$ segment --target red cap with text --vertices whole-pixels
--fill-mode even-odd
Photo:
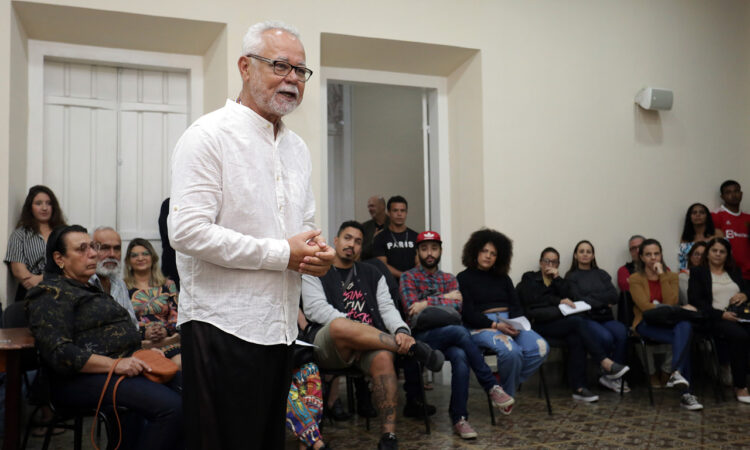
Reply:
[[[438,232],[432,231],[422,231],[418,236],[416,241],[417,245],[423,242],[434,241],[439,243],[443,243],[442,242],[441,238]]]

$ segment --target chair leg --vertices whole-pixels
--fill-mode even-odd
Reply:
[[[83,416],[77,415],[74,421],[74,450],[81,450],[82,448],[83,421]],[[93,419],[96,420],[96,418]]]
[[[58,420],[58,418],[56,414],[46,427],[45,438],[42,446],[42,450],[47,450],[51,441],[51,439],[54,427]]]
[[[421,395],[422,407],[423,408],[422,413],[424,418],[425,428],[425,433],[429,435],[431,432],[430,427],[429,418],[427,414],[426,403],[426,396],[424,387],[424,383],[422,375],[424,369],[421,363],[418,364],[419,374],[418,379],[419,387]]]
[[[491,423],[494,427],[496,424],[496,418],[494,408],[489,393],[487,393],[487,397],[489,410],[490,413]]]
[[[22,439],[21,449],[23,450],[26,448],[30,434],[32,430],[38,424],[34,419],[36,415],[41,413],[41,406],[37,406],[32,412],[29,417],[24,434],[23,441]]]
[[[646,384],[648,391],[650,404],[653,408],[654,405],[653,392],[650,381],[650,377],[651,369],[648,358],[647,353],[647,348],[645,342],[640,338],[641,358],[642,366],[644,369],[645,374]]]
[[[350,414],[355,414],[355,406],[354,391],[353,380],[350,376],[346,376],[346,380],[347,400],[348,410]]]
[[[723,387],[721,380],[721,365],[718,356],[717,348],[715,340],[713,336],[707,336],[707,345],[711,347],[708,349],[709,355],[708,355],[711,360],[712,364],[715,369],[715,376],[713,382],[714,390],[717,403],[721,403],[726,400],[724,396]]]
[[[548,411],[548,415],[552,416],[552,409],[550,400],[543,367],[544,367],[544,363],[539,367],[540,389],[543,391],[546,402],[547,409]]]

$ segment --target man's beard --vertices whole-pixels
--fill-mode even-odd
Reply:
[[[96,274],[99,276],[109,278],[119,278],[121,275],[121,270],[120,261],[113,258],[108,258],[97,262],[96,270]],[[112,263],[116,264],[114,267],[110,268],[104,265],[106,263]]]
[[[255,79],[250,81],[250,93],[258,106],[267,111],[271,112],[280,117],[284,116],[294,111],[301,101],[299,95],[299,89],[295,86],[281,86],[268,98],[266,98],[260,79]],[[290,101],[283,96],[282,91],[293,92],[297,95],[296,101]]]
[[[424,258],[419,257],[419,259],[421,266],[428,269],[432,269],[436,267],[439,264],[441,257],[439,256],[435,258],[432,264],[428,264]]]

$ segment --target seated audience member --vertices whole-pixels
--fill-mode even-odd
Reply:
[[[101,289],[104,293],[108,294],[116,300],[121,306],[127,310],[136,328],[139,326],[130,298],[127,287],[122,278],[123,272],[121,262],[122,253],[121,244],[121,239],[118,233],[112,227],[99,227],[94,231],[93,238],[94,242],[98,245],[96,273],[90,278],[89,283]]]
[[[631,261],[620,267],[617,272],[617,280],[618,286],[621,292],[629,292],[629,285],[628,280],[631,274],[635,273],[638,251],[639,247],[645,238],[640,235],[632,235],[628,241],[628,246],[631,257]]]
[[[690,274],[691,269],[699,266],[702,264],[704,255],[707,247],[707,242],[696,242],[690,249],[687,254],[687,268],[681,270],[678,276],[679,280],[679,302],[681,305],[688,304],[688,293]]]
[[[297,367],[294,372],[287,400],[287,411],[286,420],[287,428],[295,434],[300,441],[300,450],[313,449],[322,450],[331,449],[322,439],[319,424],[323,416],[323,402],[322,381],[319,370],[316,364],[307,360],[293,363]],[[305,330],[309,324],[300,310],[298,316],[298,326],[300,330]]]
[[[143,419],[136,421],[122,420],[123,447],[137,449],[184,449],[182,403],[179,388],[179,374],[167,385],[156,383],[140,375],[150,368],[141,360],[132,356],[133,352],[141,348],[141,339],[126,310],[105,293],[88,283],[96,268],[97,247],[83,226],[73,225],[56,228],[49,237],[46,251],[47,259],[43,281],[28,292],[26,308],[31,331],[41,358],[52,371],[51,381],[51,397],[55,404],[73,408],[96,408],[103,385],[112,366],[116,375],[126,375],[117,390],[117,404]],[[103,407],[112,407],[112,394],[104,396]]]
[[[406,226],[408,211],[408,203],[404,197],[398,195],[390,198],[387,205],[389,220],[389,225],[374,237],[373,246],[373,255],[386,264],[397,283],[403,272],[414,267],[416,263],[415,255],[416,255],[415,241],[418,233]]]
[[[473,370],[478,381],[490,397],[492,404],[505,414],[509,414],[514,401],[498,384],[489,367],[485,362],[482,352],[474,343],[468,330],[460,324],[460,318],[456,315],[457,323],[448,325],[434,324],[415,332],[415,336],[437,349],[442,350],[451,363],[452,374],[449,413],[456,434],[465,439],[477,438],[477,434],[467,421],[468,415],[467,405],[469,389],[469,367]],[[419,322],[419,315],[429,307],[448,307],[460,312],[462,297],[456,278],[452,275],[438,270],[442,251],[440,234],[433,231],[424,231],[417,238],[417,253],[420,265],[401,274],[401,288],[406,310],[412,319],[412,323]]]
[[[617,303],[618,295],[607,272],[599,268],[596,262],[594,246],[588,240],[582,240],[576,244],[570,269],[566,274],[565,279],[569,282],[573,301],[583,301],[589,304],[592,309],[586,314],[590,319],[587,324],[602,346],[607,356],[620,364],[624,364],[626,356],[626,349],[627,329],[624,324],[614,319],[611,307]],[[614,380],[618,385],[621,380]]]
[[[413,356],[431,370],[436,371],[441,369],[444,359],[443,354],[424,343],[415,341],[407,324],[403,321],[390,296],[384,276],[372,266],[356,261],[361,251],[362,241],[362,226],[358,222],[350,221],[342,223],[334,240],[335,256],[332,267],[325,276],[319,278],[307,275],[302,276],[302,297],[305,316],[311,322],[322,325],[312,339],[315,349],[315,355],[321,369],[338,369],[355,366],[372,377],[374,402],[380,416],[383,434],[379,443],[379,448],[396,448],[395,422],[397,399],[397,379],[394,367],[394,353]],[[418,398],[420,393],[407,393],[407,397]]]
[[[686,213],[678,254],[679,270],[688,270],[688,253],[694,244],[698,242],[705,242],[715,237],[723,237],[725,233],[720,229],[716,229],[708,208],[704,205],[700,203],[694,203],[688,209]]]
[[[575,307],[572,301],[568,284],[559,274],[558,269],[560,261],[559,253],[551,246],[542,251],[539,264],[540,270],[535,272],[530,271],[525,273],[517,288],[521,304],[527,317],[532,324],[533,329],[544,337],[564,340],[567,345],[569,355],[567,360],[569,385],[572,389],[574,399],[590,402],[597,401],[599,397],[588,390],[586,378],[587,352],[599,363],[603,372],[601,383],[615,390],[619,390],[620,386],[612,383],[609,379],[617,379],[629,370],[628,366],[623,366],[606,357],[603,349],[586,324],[587,319],[580,314],[563,315],[559,306],[562,304]],[[464,301],[466,306],[466,295]]]
[[[367,208],[370,215],[371,219],[362,224],[364,232],[363,241],[363,248],[361,258],[364,261],[373,258],[373,241],[375,236],[389,226],[389,219],[386,213],[386,204],[384,198],[379,196],[371,196],[367,202]]]
[[[717,228],[721,229],[732,247],[732,252],[734,256],[734,260],[742,272],[742,276],[746,283],[750,281],[750,214],[742,212],[740,207],[743,196],[739,183],[733,180],[727,180],[720,185],[720,192],[723,203],[719,209],[712,214],[713,221]]]
[[[181,367],[181,357],[180,336],[176,329],[178,310],[178,293],[175,283],[171,280],[164,277],[157,263],[159,259],[150,241],[140,238],[135,238],[129,244],[126,252],[125,273],[124,281],[129,290],[131,301],[137,317],[145,348],[158,348],[169,358]]]
[[[703,265],[691,269],[688,292],[689,303],[704,313],[707,318],[710,332],[728,345],[733,384],[737,400],[743,403],[750,403],[750,397],[746,382],[748,362],[748,348],[750,348],[750,323],[738,321],[738,312],[744,313],[750,291],[732,257],[732,247],[724,238],[715,238],[708,242]],[[750,318],[750,314],[744,314],[744,318]]]
[[[462,262],[467,268],[456,276],[463,300],[463,321],[472,331],[472,341],[481,348],[496,352],[498,374],[504,390],[511,396],[515,395],[516,388],[539,368],[548,355],[548,343],[538,334],[532,330],[517,329],[502,320],[522,316],[523,312],[514,285],[508,274],[512,257],[512,241],[503,234],[491,229],[481,229],[472,234],[463,249]]]
[[[30,188],[23,205],[20,218],[16,228],[8,239],[6,256],[4,262],[9,265],[10,271],[18,284],[14,301],[22,301],[27,291],[42,281],[46,261],[45,256],[46,243],[52,230],[59,225],[65,225],[64,215],[52,190],[45,186],[37,185]]]
[[[671,366],[673,371],[665,386],[678,388],[682,393],[680,404],[683,408],[691,410],[699,410],[703,408],[695,396],[690,393],[690,346],[692,331],[691,323],[686,320],[680,321],[672,327],[659,326],[646,323],[643,319],[643,312],[647,311],[662,305],[678,305],[678,277],[674,272],[669,272],[662,259],[662,249],[660,243],[654,239],[646,239],[641,245],[639,251],[639,262],[637,272],[630,277],[630,286],[634,304],[634,316],[633,329],[640,335],[654,341],[671,344],[672,350],[672,361]],[[687,305],[682,307],[695,311],[693,306]]]

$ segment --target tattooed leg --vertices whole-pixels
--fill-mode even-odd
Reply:
[[[380,352],[374,359],[370,368],[372,379],[372,396],[375,406],[378,411],[381,422],[382,432],[395,432],[395,427],[397,400],[397,379],[393,364],[393,357],[391,353],[385,352]]]
[[[398,346],[394,336],[382,332],[374,327],[342,318],[336,318],[330,324],[330,334],[339,353],[344,360],[349,359],[356,351],[373,350],[386,350],[394,352],[398,352]]]

